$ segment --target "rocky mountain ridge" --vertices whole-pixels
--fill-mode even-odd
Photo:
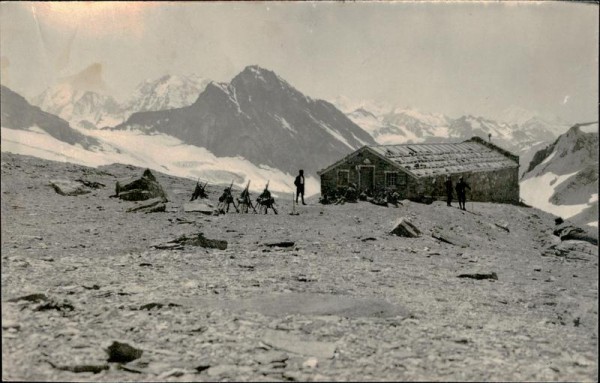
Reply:
[[[575,125],[550,145],[536,153],[521,181],[521,189],[524,200],[532,205],[568,218],[580,224],[585,224],[597,226],[598,218],[598,140],[597,123],[594,123],[597,131],[587,133],[582,131],[580,126],[589,124]]]
[[[294,174],[301,168],[312,174],[361,146],[375,143],[371,136],[351,121],[331,104],[325,101],[312,99],[304,95],[273,72],[256,66],[248,66],[229,83],[210,82],[192,106],[164,111],[135,113],[123,124],[116,126],[113,130],[137,130],[145,132],[160,132],[174,136],[186,143],[206,148],[218,156],[240,156],[258,165],[264,165]]]
[[[0,94],[1,104],[0,108],[1,112],[1,123],[3,128],[25,131],[35,131],[38,129],[46,133],[60,141],[72,145],[79,145],[87,149],[100,144],[98,140],[82,134],[70,126],[68,122],[50,113],[44,112],[38,107],[31,105],[26,99],[5,86],[1,86]]]

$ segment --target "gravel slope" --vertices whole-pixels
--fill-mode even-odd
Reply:
[[[598,381],[598,248],[581,241],[561,241],[553,235],[554,217],[533,208],[468,202],[467,213],[438,202],[428,205],[406,202],[398,208],[386,208],[364,203],[322,207],[313,200],[299,209],[299,216],[288,215],[292,206],[279,198],[280,215],[231,214],[212,216],[184,212],[182,206],[192,194],[195,181],[154,173],[169,195],[166,213],[126,213],[135,203],[110,198],[117,178],[141,176],[143,169],[117,164],[97,169],[2,153],[2,376],[4,380],[85,381],[345,380]],[[54,366],[106,365],[106,349],[115,340],[144,350],[141,358],[123,365],[111,362],[101,373],[64,371]],[[227,240],[227,250],[186,247],[182,250],[160,250],[151,246],[202,232],[209,239]],[[75,197],[57,195],[49,185],[51,178],[75,180],[79,178],[103,183],[106,187]],[[420,238],[403,238],[387,235],[400,216],[408,217],[423,233]],[[468,241],[468,248],[442,242],[430,235],[435,227],[443,228],[448,236]],[[53,305],[32,302],[8,300],[35,293],[44,294]],[[496,272],[498,280],[458,278],[459,274]],[[221,187],[209,185],[210,202],[216,203]],[[268,246],[283,241],[295,242],[291,247]],[[547,249],[553,245],[562,250],[560,257]]]

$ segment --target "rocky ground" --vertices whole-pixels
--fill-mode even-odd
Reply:
[[[438,201],[428,205],[404,201],[402,206],[385,208],[365,202],[324,207],[312,200],[291,216],[291,196],[279,198],[280,215],[230,214],[215,216],[184,212],[182,207],[194,190],[195,181],[154,173],[170,198],[164,213],[125,212],[137,204],[112,198],[116,179],[141,176],[143,169],[118,164],[95,169],[2,153],[1,176],[2,208],[2,376],[3,380],[84,381],[224,381],[399,380],[598,381],[598,247],[581,241],[562,241],[553,235],[554,217],[533,208],[483,203],[467,203],[467,213]],[[55,179],[93,181],[106,186],[78,196],[61,196],[48,184]],[[168,250],[160,247],[181,236],[195,236],[200,232],[207,238],[228,241],[226,250],[185,245]],[[423,233],[417,239],[388,235],[399,217],[406,217]],[[143,351],[128,359],[108,355],[115,340]],[[210,201],[215,205],[222,187],[209,185]],[[458,275],[493,275],[498,278],[474,279]],[[452,244],[432,237],[439,233]]]

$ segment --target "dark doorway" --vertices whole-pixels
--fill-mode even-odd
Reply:
[[[368,191],[372,192],[374,188],[374,166],[361,166],[359,169],[359,189],[362,191]]]

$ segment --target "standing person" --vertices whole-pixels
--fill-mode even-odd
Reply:
[[[466,210],[465,204],[466,202],[466,189],[467,189],[471,190],[470,186],[465,182],[462,176],[459,179],[459,181],[456,186],[456,190],[459,203],[459,208],[463,210]]]
[[[450,175],[447,175],[445,183],[447,198],[447,206],[452,206],[451,204],[452,200],[453,188],[452,181]]]
[[[297,189],[296,194],[296,204],[298,204],[298,197],[301,196],[301,200],[303,205],[307,205],[304,201],[305,180],[303,173],[303,170],[299,170],[299,173],[294,182],[294,186],[295,185]]]

